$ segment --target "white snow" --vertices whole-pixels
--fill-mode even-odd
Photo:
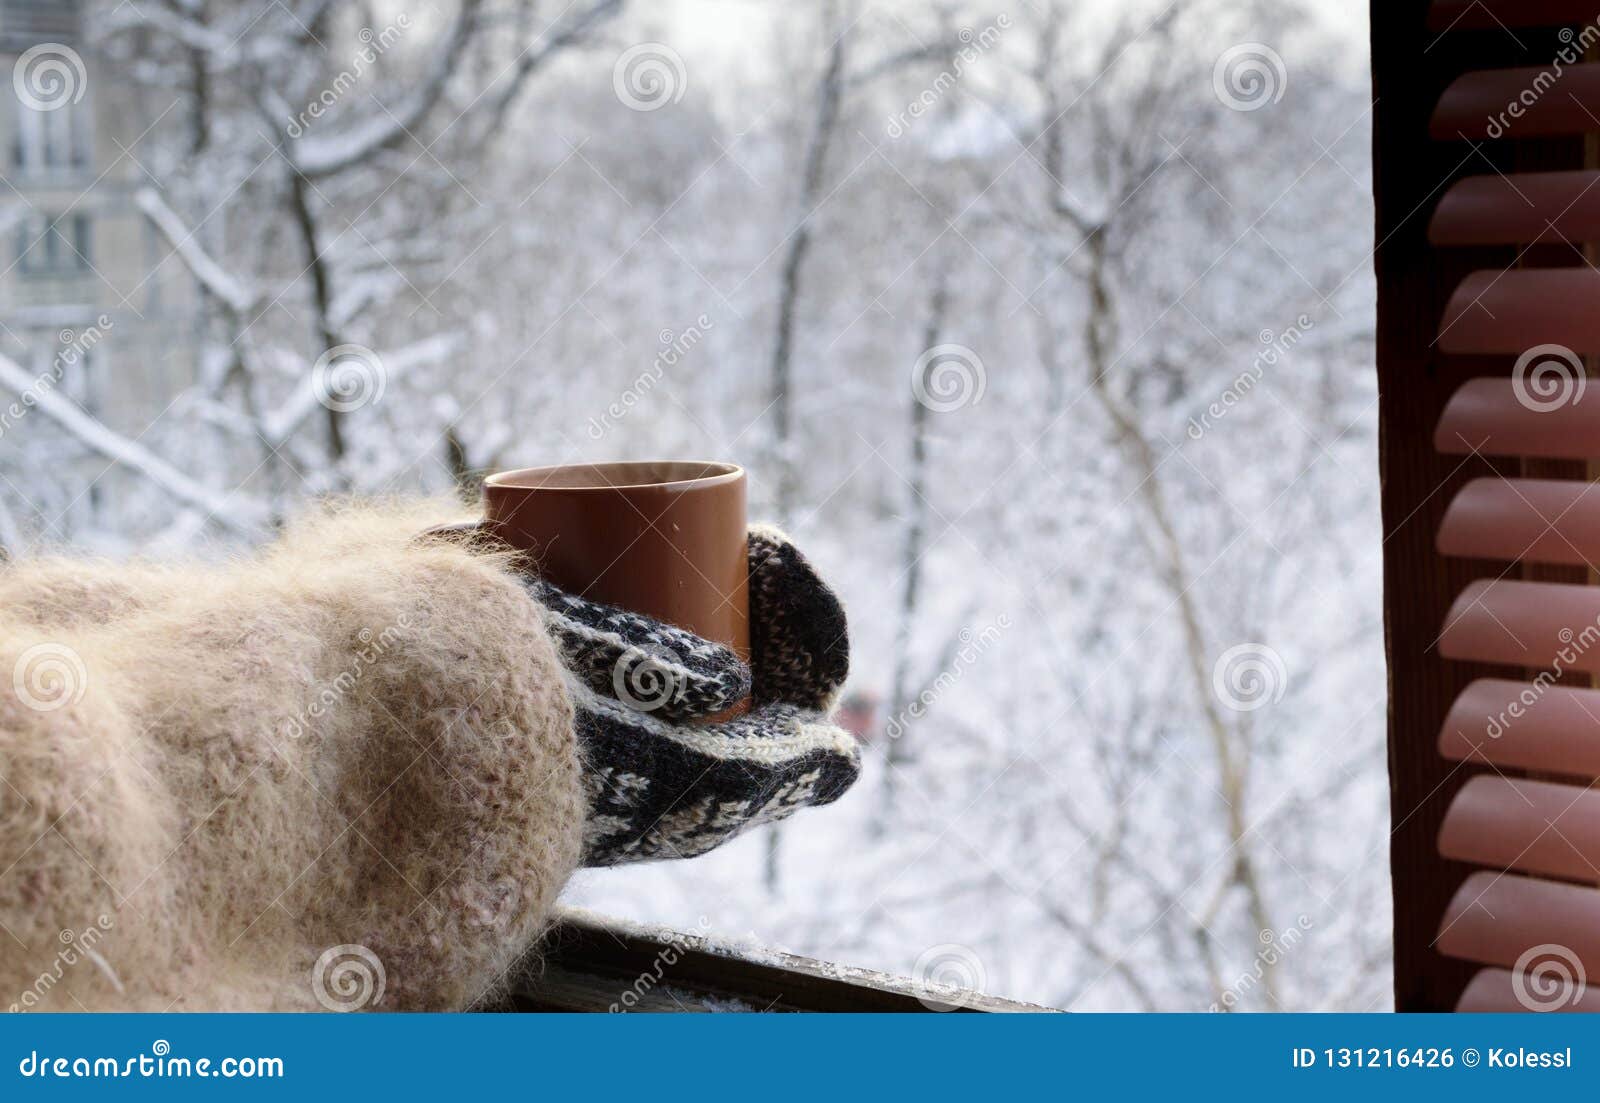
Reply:
[[[84,311],[115,310],[116,325],[82,367],[0,431],[0,542],[66,542],[116,553],[258,539],[316,494],[450,491],[449,428],[473,467],[660,457],[731,458],[750,469],[752,517],[773,516],[782,459],[795,461],[790,531],[849,607],[853,660],[846,697],[878,700],[865,777],[841,802],[782,825],[769,889],[767,831],[692,861],[579,873],[566,899],[775,960],[782,951],[1074,1009],[1206,1009],[1254,969],[1266,934],[1311,924],[1272,970],[1279,1007],[1366,1010],[1388,1001],[1388,840],[1368,151],[1371,104],[1351,47],[1277,5],[1205,0],[1019,5],[983,61],[935,89],[946,64],[877,66],[962,27],[987,27],[997,9],[890,2],[849,27],[839,111],[809,208],[798,176],[819,117],[829,4],[636,5],[573,42],[562,35],[605,4],[581,3],[551,27],[518,21],[518,4],[486,0],[467,29],[453,0],[338,95],[334,109],[286,141],[286,117],[326,93],[360,42],[364,5],[333,0],[313,42],[294,18],[317,4],[250,6],[249,13],[102,2],[117,9],[94,67],[101,136],[129,147],[95,192],[95,269],[59,302],[14,271],[5,286],[29,294],[0,332],[0,412],[35,383],[38,362]],[[913,498],[914,369],[929,344],[962,345],[982,372],[983,401],[925,414],[925,502]],[[310,366],[335,342],[374,349],[387,374],[383,398],[330,419],[316,400]],[[1214,61],[1239,42],[1271,43],[1287,67],[1285,95],[1256,111],[1229,110],[1213,86]],[[809,231],[793,316],[791,442],[779,447],[772,370],[784,267],[803,220]],[[1212,665],[1241,645],[1276,656],[1283,691],[1254,711],[1219,707]],[[655,110],[631,109],[617,64],[641,44],[668,94]],[[910,693],[926,688],[892,766],[884,736],[903,636]],[[1305,336],[1213,417],[1207,413],[1303,315]],[[926,517],[914,612],[903,629],[908,524]],[[189,61],[203,52],[212,86],[198,152]],[[690,326],[704,335],[645,389],[636,384]],[[893,137],[890,116],[924,100],[934,106]],[[1129,446],[1120,411],[1150,446],[1149,464]],[[136,191],[138,210],[115,222],[119,197]],[[990,642],[963,659],[961,630]],[[1274,1006],[1261,985],[1240,1006]]]

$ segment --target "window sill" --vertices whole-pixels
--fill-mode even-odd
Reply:
[[[951,995],[951,1007],[938,1003],[938,993],[921,991],[911,979],[779,953],[732,948],[714,940],[626,922],[575,909],[563,909],[541,945],[515,975],[508,996],[487,1010],[527,1012],[601,1012],[628,1010],[658,1012],[918,1012],[957,1010],[976,1012],[1037,1012],[1049,1009],[975,993]]]

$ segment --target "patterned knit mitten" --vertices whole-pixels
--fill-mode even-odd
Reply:
[[[846,622],[840,602],[781,531],[757,526],[749,534],[752,663],[747,669],[731,651],[665,623],[572,596],[540,580],[529,580],[529,588],[546,609],[548,622],[566,664],[590,798],[583,864],[595,866],[702,854],[755,825],[781,819],[802,807],[830,803],[850,787],[860,772],[859,751],[854,736],[828,722],[826,714],[849,669]],[[704,721],[750,695],[750,712],[714,723]]]

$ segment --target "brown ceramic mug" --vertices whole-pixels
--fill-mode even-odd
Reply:
[[[734,464],[708,462],[640,461],[539,467],[492,474],[484,484],[486,527],[511,545],[529,553],[536,572],[569,593],[656,618],[733,649],[743,661],[749,661],[748,564],[745,471]]]

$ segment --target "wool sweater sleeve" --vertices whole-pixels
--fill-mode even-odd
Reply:
[[[490,992],[536,937],[579,857],[585,807],[569,701],[542,614],[500,560],[458,546],[413,541],[440,513],[424,505],[332,513],[297,526],[260,554],[234,562],[161,567],[44,559],[0,569],[0,960],[0,996],[21,1010],[308,1009],[457,1009]]]

